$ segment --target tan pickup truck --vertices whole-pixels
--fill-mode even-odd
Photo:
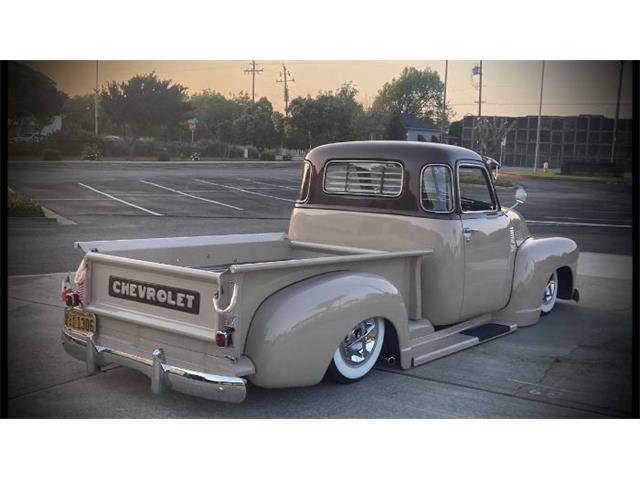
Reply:
[[[300,195],[292,214],[288,232],[87,242],[77,244],[86,254],[72,286],[63,296],[67,304],[61,340],[67,352],[85,363],[91,373],[112,362],[136,369],[150,377],[153,393],[170,389],[210,399],[239,402],[246,397],[246,381],[268,388],[314,385],[326,377],[345,384],[362,379],[378,361],[395,362],[404,370],[531,325],[552,309],[557,299],[579,300],[575,284],[578,249],[570,238],[532,238],[521,215],[513,209],[526,197],[518,190],[516,206],[501,207],[488,163],[471,150],[446,145],[408,142],[350,142],[322,146],[311,151],[305,160]]]

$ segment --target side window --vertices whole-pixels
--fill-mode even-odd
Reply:
[[[461,165],[458,170],[458,179],[460,194],[460,201],[461,209],[466,212],[496,210],[496,205],[492,196],[491,191],[490,182],[484,168],[477,166]]]
[[[298,201],[301,202],[306,202],[309,196],[310,189],[311,169],[309,162],[305,161],[304,166],[302,177],[301,184]]]
[[[431,212],[442,213],[447,213],[453,211],[453,200],[452,189],[451,172],[449,168],[443,165],[428,165],[422,170],[421,189],[421,200],[423,209]]]

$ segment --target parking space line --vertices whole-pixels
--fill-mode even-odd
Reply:
[[[188,197],[206,202],[223,206],[237,210],[242,211],[242,208],[213,200],[200,197],[178,190],[174,189],[151,182],[143,180],[140,180],[140,182],[154,186],[158,188],[164,189],[175,193],[181,195]]]
[[[526,220],[526,224],[545,226],[565,226],[588,227],[615,228],[632,228],[634,225],[624,224],[612,224],[598,223],[576,222],[551,221],[533,220]]]
[[[196,182],[207,184],[215,186],[218,186],[251,194],[266,197],[280,200],[292,203],[295,203],[295,200],[286,199],[284,198],[275,196],[253,191],[247,190],[237,187],[229,186],[208,181],[197,179],[192,179]]]
[[[96,189],[88,185],[78,182],[79,185],[90,190],[102,195],[106,197],[127,205],[132,207],[146,212],[151,214],[155,216],[163,216],[163,214],[155,212],[145,208],[126,201],[109,194]]]
[[[270,186],[287,189],[294,190],[298,190],[298,188],[289,186],[281,185],[274,184],[262,181],[260,181],[244,178],[238,177],[239,180],[241,180],[264,185]]]

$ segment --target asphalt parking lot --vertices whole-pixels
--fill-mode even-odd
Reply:
[[[302,165],[287,163],[258,164],[244,163],[225,164],[11,163],[9,167],[8,187],[32,197],[60,217],[57,221],[17,221],[9,223],[9,415],[15,417],[212,417],[216,418],[383,417],[624,417],[631,414],[631,186],[584,182],[546,181],[521,181],[529,193],[528,203],[521,208],[534,234],[574,237],[582,251],[578,281],[581,303],[560,303],[555,312],[535,326],[411,370],[401,371],[381,365],[365,381],[346,387],[326,383],[303,389],[265,390],[251,386],[245,404],[231,405],[209,402],[174,393],[156,397],[150,394],[148,378],[120,366],[91,377],[86,374],[83,365],[63,354],[59,339],[63,310],[58,298],[61,273],[75,270],[82,254],[73,248],[73,241],[277,231],[286,231],[289,214],[297,194]],[[501,193],[502,204],[510,204],[511,190]]]

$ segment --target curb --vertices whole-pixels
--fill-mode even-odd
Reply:
[[[7,217],[9,225],[22,226],[37,226],[49,224],[56,224],[57,220],[55,218],[45,217]]]

